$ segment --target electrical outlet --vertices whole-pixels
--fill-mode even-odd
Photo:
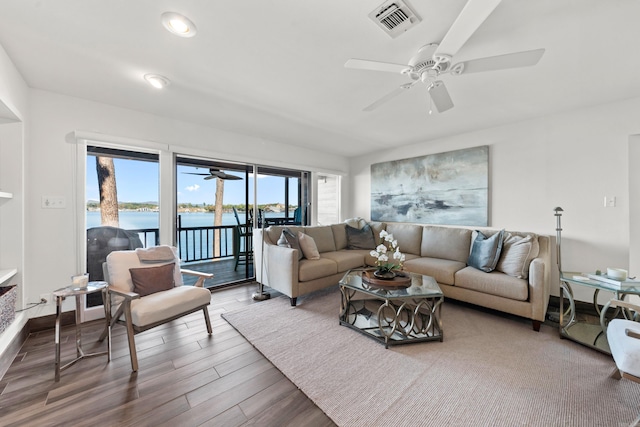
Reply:
[[[43,293],[45,294],[40,294],[40,301],[38,302],[44,302],[44,304],[52,304],[54,303],[53,296],[51,293]]]
[[[41,205],[42,209],[61,209],[66,208],[66,201],[64,197],[54,196],[42,196]]]

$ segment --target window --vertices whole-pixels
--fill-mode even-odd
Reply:
[[[340,176],[327,174],[319,174],[317,180],[317,221],[319,225],[323,225],[334,224],[340,222]]]

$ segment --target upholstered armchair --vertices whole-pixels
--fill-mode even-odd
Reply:
[[[100,340],[104,340],[116,323],[126,325],[132,370],[137,372],[138,366],[134,335],[199,310],[203,311],[208,334],[213,334],[207,307],[210,303],[211,292],[203,287],[204,280],[214,275],[180,268],[180,260],[177,255],[177,249],[169,246],[158,246],[153,248],[111,252],[107,257],[103,266],[105,279],[109,284],[107,301],[105,301],[107,312],[111,314]],[[200,277],[195,286],[183,286],[182,273]]]

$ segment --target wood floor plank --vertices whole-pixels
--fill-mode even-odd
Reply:
[[[214,290],[209,310],[214,335],[208,336],[201,311],[139,334],[135,338],[139,361],[139,372],[132,373],[125,327],[117,326],[112,329],[112,359],[109,363],[105,356],[83,359],[62,372],[60,382],[54,382],[54,357],[55,349],[53,329],[40,331],[30,335],[0,382],[0,426],[31,426],[64,425],[98,427],[154,425],[181,426],[196,425],[233,427],[239,425],[279,426],[284,425],[326,426],[335,424],[230,325],[220,315],[258,302],[251,300],[257,286],[253,284]],[[103,321],[98,320],[82,324],[83,348],[88,349],[106,349],[106,343],[96,342],[103,329]],[[68,325],[61,329],[61,345],[63,362],[75,357],[75,325]]]

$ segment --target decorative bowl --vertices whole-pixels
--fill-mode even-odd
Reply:
[[[627,270],[616,268],[607,268],[607,276],[612,279],[616,280],[625,281],[627,278],[627,274],[628,274]]]

